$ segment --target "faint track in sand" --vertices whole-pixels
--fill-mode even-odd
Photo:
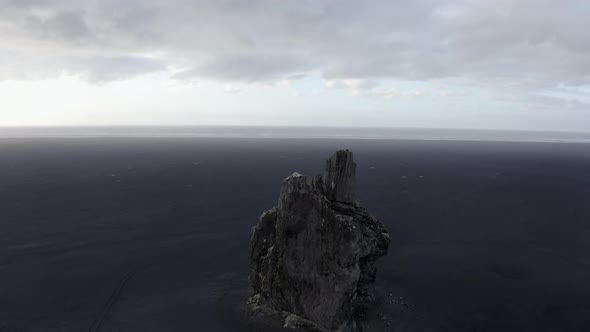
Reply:
[[[169,254],[149,263],[138,266],[123,276],[119,281],[119,282],[102,308],[91,324],[88,330],[90,332],[98,332],[107,318],[112,308],[118,301],[124,289],[132,278],[142,272],[144,272],[150,268],[159,264],[169,263],[176,260],[188,258],[180,255],[176,254]],[[180,244],[185,241],[193,241],[195,236],[201,233],[201,231],[194,231],[196,232],[183,233],[181,239]],[[174,234],[171,238],[175,238]],[[176,239],[177,242],[180,239]]]
[[[127,273],[123,277],[119,282],[117,286],[113,291],[106,303],[105,303],[97,316],[92,323],[89,328],[89,332],[98,332],[106,319],[110,311],[114,304],[118,301],[123,290],[127,283],[131,279],[140,272],[149,268],[159,263],[159,261],[148,264],[139,266]]]

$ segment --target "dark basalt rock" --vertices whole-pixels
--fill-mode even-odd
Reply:
[[[277,206],[263,213],[253,231],[250,244],[250,256],[252,267],[250,282],[255,294],[248,301],[249,306],[255,313],[279,317],[286,326],[322,331],[357,329],[358,318],[362,318],[369,303],[373,300],[372,287],[376,274],[375,261],[387,253],[390,238],[382,223],[373,218],[354,200],[355,168],[351,151],[340,151],[336,152],[326,163],[325,174],[314,178],[295,173],[284,179]]]
[[[341,150],[335,153],[330,159],[326,161],[325,172],[322,178],[326,197],[331,201],[352,204],[356,203],[355,202],[354,190],[356,165],[353,160],[352,156],[352,152]]]

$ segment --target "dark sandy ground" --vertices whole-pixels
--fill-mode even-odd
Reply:
[[[377,286],[382,296],[373,311],[368,331],[589,331],[590,320],[590,145],[578,144],[342,140],[182,139],[102,139],[3,139],[0,144],[0,331],[263,331],[272,329],[245,319],[242,306],[248,293],[248,267],[247,247],[250,230],[263,210],[274,206],[282,179],[294,171],[310,174],[319,173],[324,160],[337,148],[352,148],[358,164],[358,195],[363,204],[389,228],[392,239],[389,255],[380,260]]]

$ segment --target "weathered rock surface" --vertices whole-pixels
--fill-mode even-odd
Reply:
[[[250,246],[250,255],[252,267],[250,282],[255,294],[248,301],[250,308],[258,313],[273,315],[282,319],[286,326],[323,331],[354,329],[358,327],[357,320],[365,314],[368,303],[373,300],[372,287],[376,274],[375,261],[388,252],[389,236],[382,223],[371,217],[366,210],[354,200],[355,166],[351,151],[341,151],[336,152],[326,163],[325,174],[314,178],[295,173],[284,179],[277,206],[263,213],[258,223],[253,229]]]

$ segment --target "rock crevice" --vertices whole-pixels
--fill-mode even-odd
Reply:
[[[365,209],[356,202],[354,192],[356,164],[350,151],[342,150],[336,152],[326,163],[325,174],[311,178],[295,172],[283,181],[277,206],[263,213],[253,231],[250,244],[250,255],[252,271],[249,279],[254,293],[248,304],[255,312],[274,315],[283,319],[286,326],[300,327],[322,331],[342,330],[346,328],[355,329],[357,318],[362,317],[373,298],[372,287],[376,274],[375,261],[388,252],[389,236],[382,223],[371,217]]]

